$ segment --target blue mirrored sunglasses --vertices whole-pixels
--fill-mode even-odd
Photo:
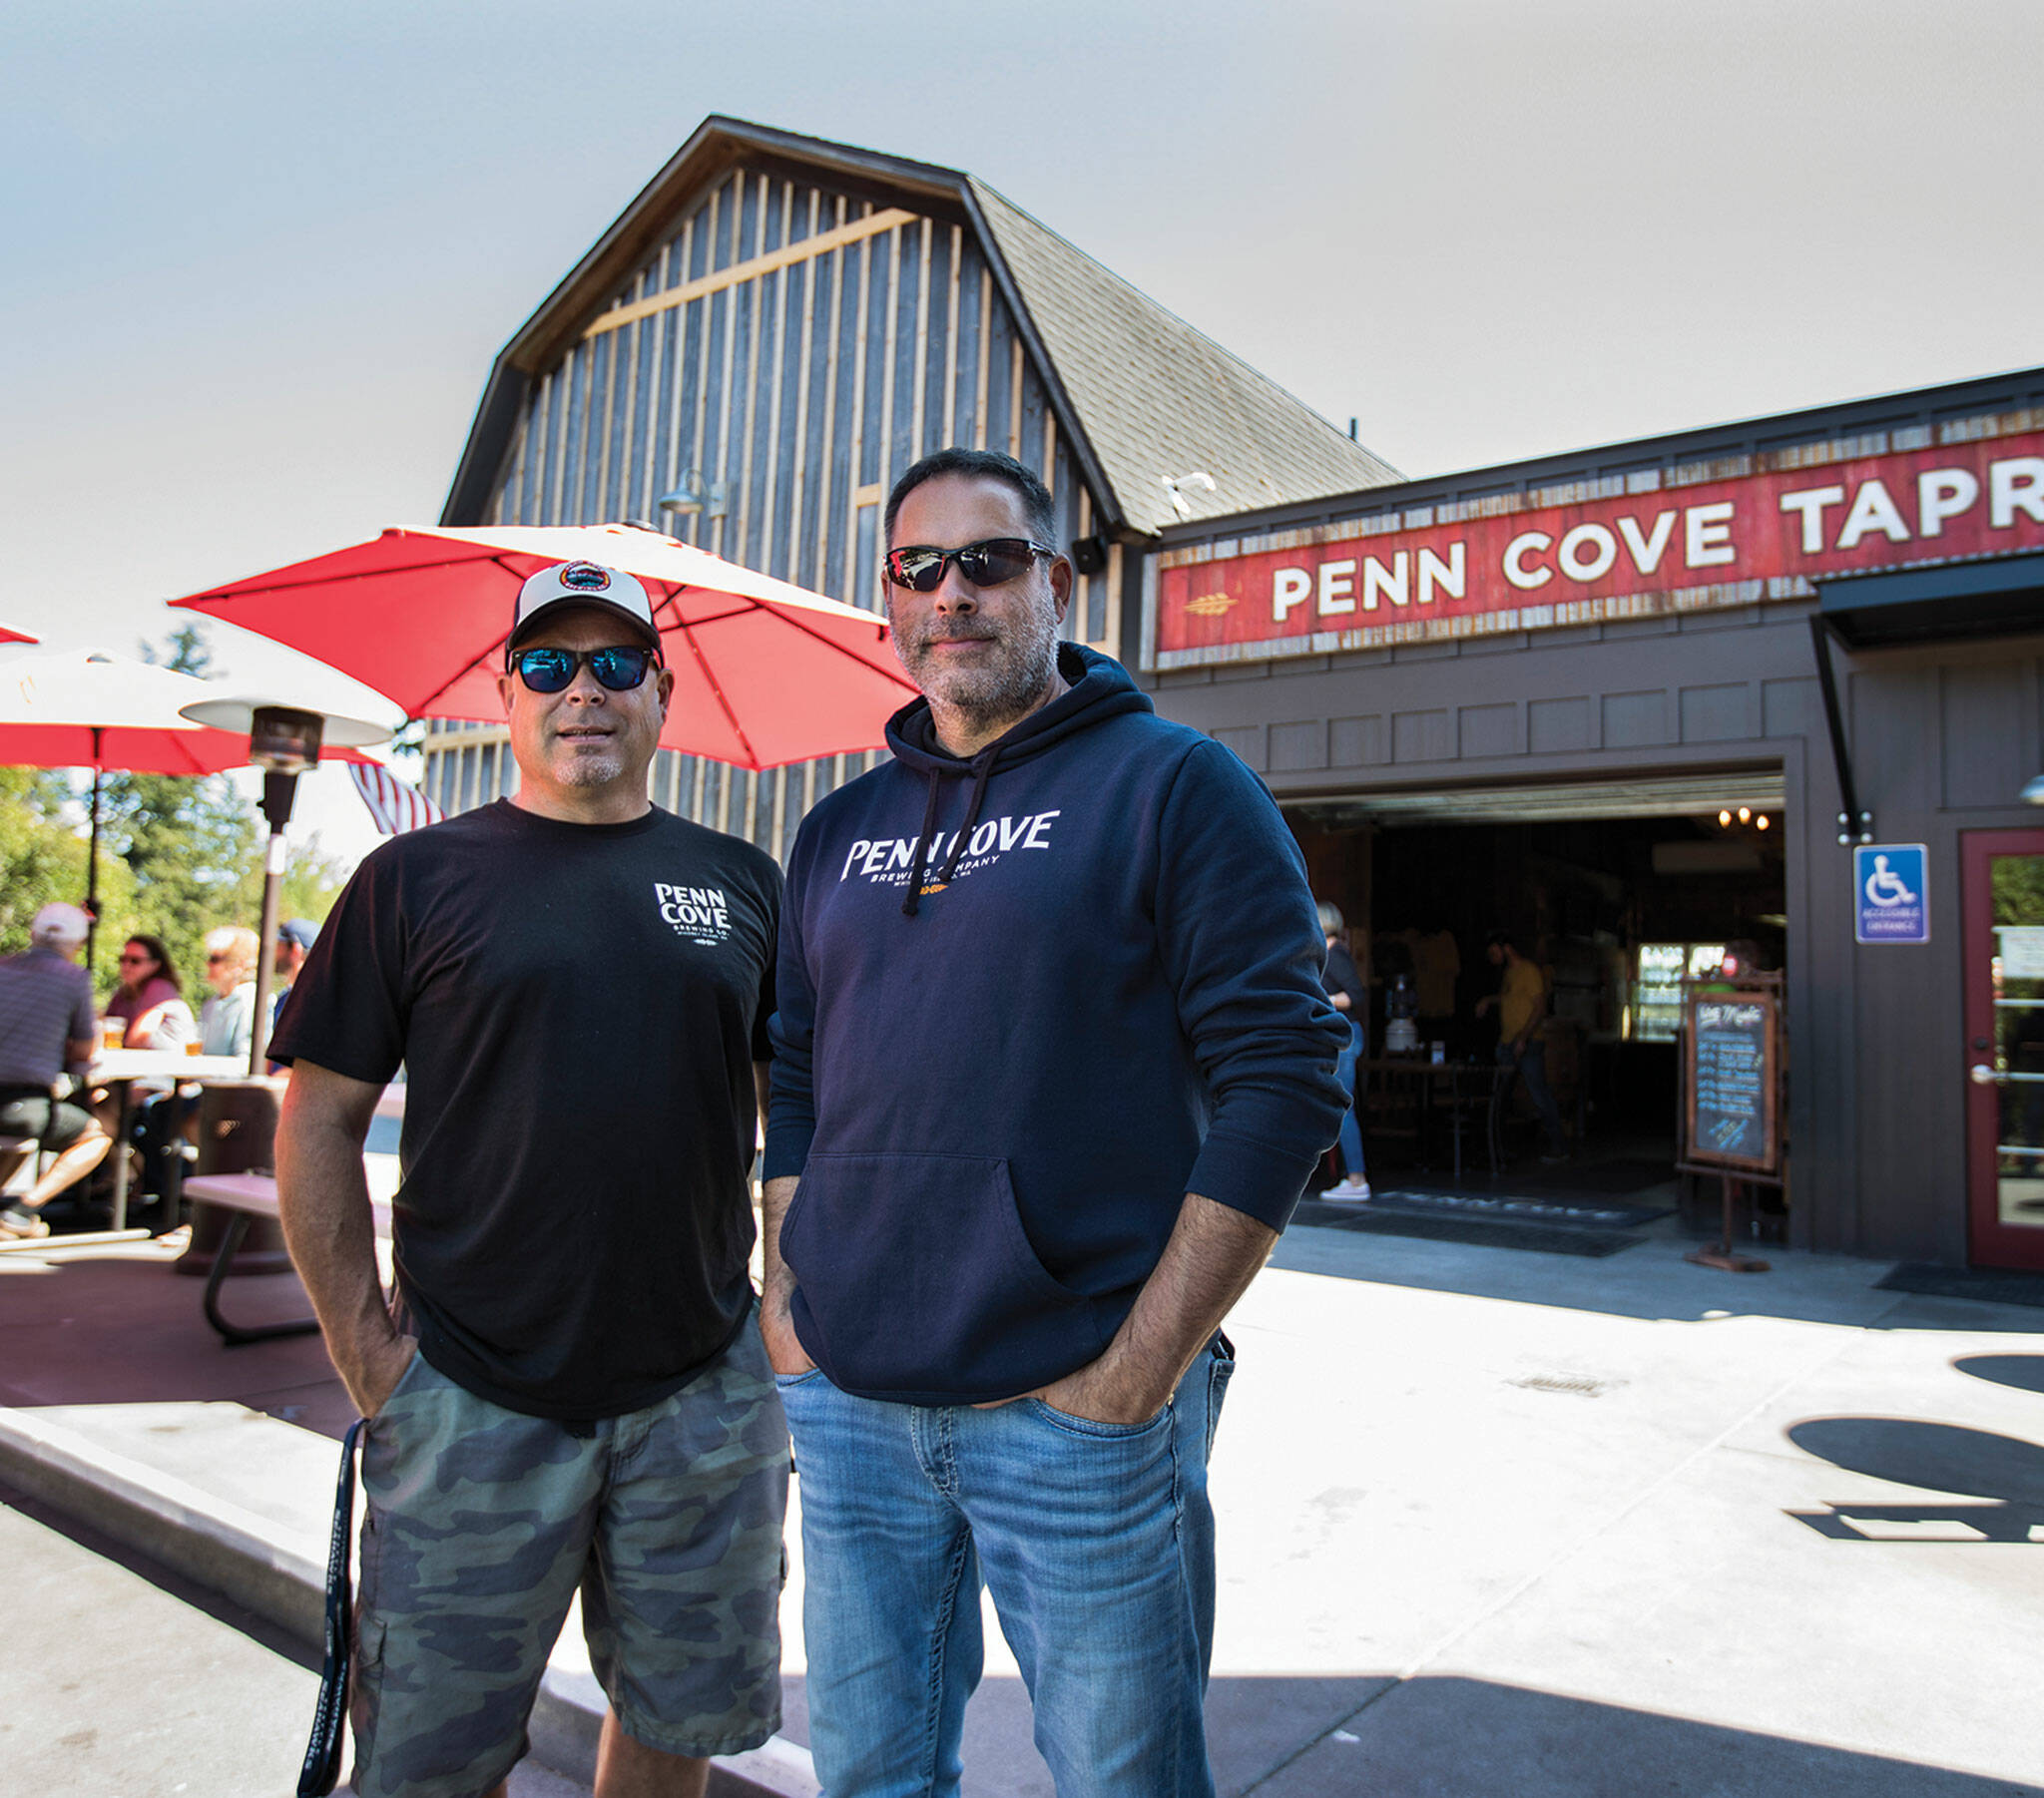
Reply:
[[[512,666],[527,689],[548,695],[565,690],[573,681],[580,667],[586,664],[601,686],[612,691],[632,690],[643,684],[650,667],[658,666],[658,653],[642,647],[616,646],[583,652],[547,647],[529,649],[515,654]]]

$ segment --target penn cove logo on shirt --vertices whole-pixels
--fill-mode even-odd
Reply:
[[[1055,808],[1041,812],[979,821],[964,845],[952,878],[963,878],[996,862],[1007,852],[1051,849],[1051,826],[1062,810]],[[914,867],[916,840],[914,836],[879,839],[854,839],[839,871],[839,882],[859,877],[875,885],[906,887]],[[925,875],[932,876],[945,865],[957,843],[957,831],[935,835],[925,853]],[[940,886],[926,883],[921,890],[924,894],[942,890]]]
[[[731,932],[730,908],[725,890],[720,888],[655,883],[655,894],[661,917],[682,937],[703,944],[718,944],[727,940]]]
[[[581,592],[603,592],[612,584],[609,571],[599,565],[583,562],[574,562],[562,566],[557,576],[558,583],[563,588]]]

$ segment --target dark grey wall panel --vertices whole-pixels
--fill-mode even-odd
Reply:
[[[1762,680],[1762,734],[1769,738],[1806,736],[1824,729],[1819,684],[1813,675],[1805,677],[1788,677]]]
[[[2037,664],[2025,660],[1970,664],[1940,670],[1940,707],[1944,804],[1950,808],[2005,807],[2017,798],[2024,784],[2040,771],[2037,756]]]
[[[1519,752],[1519,707],[1511,702],[1460,707],[1458,715],[1458,749],[1463,758],[1510,756]]]
[[[1648,691],[1606,693],[1602,701],[1602,740],[1607,749],[1665,745],[1670,740],[1668,693],[1664,688]]]
[[[1750,682],[1737,682],[1682,687],[1680,694],[1681,740],[1686,743],[1740,740],[1757,734],[1752,711],[1753,690]]]
[[[1444,709],[1395,712],[1392,717],[1392,754],[1395,762],[1404,763],[1446,759],[1454,756],[1455,748],[1452,738],[1452,713]]]
[[[1532,699],[1528,705],[1528,751],[1533,754],[1552,754],[1595,747],[1597,712],[1588,696]]]
[[[1381,714],[1360,715],[1330,719],[1330,739],[1329,760],[1331,767],[1344,768],[1380,765],[1388,760],[1384,721]]]
[[[1325,720],[1313,719],[1298,722],[1275,723],[1270,727],[1269,752],[1272,772],[1318,769],[1327,766],[1328,729]]]

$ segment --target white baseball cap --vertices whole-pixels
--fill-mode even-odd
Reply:
[[[651,648],[658,649],[661,642],[645,587],[631,574],[591,562],[576,561],[543,569],[529,577],[520,588],[514,610],[513,626],[506,645],[507,656],[552,608],[566,606],[588,607],[608,612],[634,627],[634,634]]]
[[[91,920],[81,908],[64,902],[52,902],[45,905],[35,914],[30,927],[31,942],[48,944],[66,951],[74,949],[85,942],[91,930]]]

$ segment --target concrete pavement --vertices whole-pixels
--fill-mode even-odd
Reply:
[[[1230,1324],[1242,1358],[1216,1452],[1222,1595],[1209,1726],[1224,1791],[1267,1798],[1362,1794],[1608,1798],[1849,1794],[1879,1798],[1991,1798],[2044,1791],[2044,1733],[2034,1683],[2044,1659],[2044,1311],[1877,1291],[1885,1265],[1773,1251],[1775,1272],[1741,1277],[1690,1266],[1666,1223],[1631,1250],[1600,1260],[1296,1227]],[[172,1496],[321,1557],[335,1433],[346,1413],[312,1338],[224,1351],[198,1316],[198,1289],[143,1246],[85,1257],[0,1255],[0,1476],[49,1475],[51,1442]],[[1012,1662],[990,1630],[988,1677],[969,1716],[967,1792],[977,1798],[1049,1793]],[[798,1554],[787,1606],[788,1747],[753,1789],[800,1791],[803,1719]],[[284,1276],[248,1285],[241,1310],[299,1302]],[[566,1704],[578,1690],[575,1645],[566,1643],[554,1671]],[[571,1764],[574,1740],[536,1733],[544,1757]],[[204,1533],[203,1521],[157,1518],[165,1540]]]

